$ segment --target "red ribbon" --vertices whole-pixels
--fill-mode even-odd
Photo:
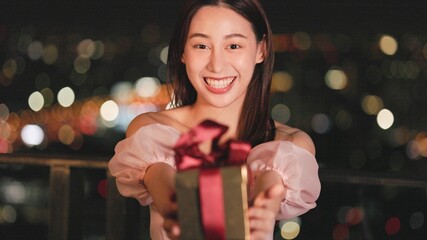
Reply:
[[[227,131],[228,127],[207,119],[184,135],[181,136],[174,148],[176,154],[175,159],[178,171],[186,170],[196,168],[200,168],[199,181],[199,193],[202,223],[205,236],[205,239],[225,239],[225,214],[222,179],[219,167],[227,165],[240,165],[245,163],[248,154],[251,149],[251,145],[245,142],[230,140],[226,144],[219,146],[218,143],[221,136]],[[206,140],[212,140],[211,152],[207,154],[199,150],[198,145]]]

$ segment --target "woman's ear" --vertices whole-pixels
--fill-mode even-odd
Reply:
[[[263,62],[266,54],[266,44],[265,35],[262,40],[258,43],[257,50],[256,62],[257,64]]]
[[[184,65],[185,63],[185,57],[183,53],[181,57],[181,61]]]

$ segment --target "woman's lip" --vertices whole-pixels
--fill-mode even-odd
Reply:
[[[211,78],[207,77],[205,78],[204,79],[205,83],[209,91],[210,91],[217,94],[221,94],[227,92],[232,86],[235,79],[235,77],[215,78]]]

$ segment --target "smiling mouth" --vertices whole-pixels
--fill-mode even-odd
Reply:
[[[208,85],[213,88],[219,89],[226,88],[233,82],[235,78],[234,77],[230,77],[228,78],[220,79],[204,78],[204,80],[206,83]]]

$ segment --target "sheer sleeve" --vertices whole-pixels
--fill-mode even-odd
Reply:
[[[318,175],[318,167],[316,159],[311,153],[289,141],[271,141],[259,145],[254,148],[249,155],[247,161],[253,175],[254,179],[260,174],[265,171],[270,170],[276,171],[281,177],[286,189],[286,195],[284,200],[282,201],[280,209],[275,219],[288,219],[302,214],[317,206],[315,202],[319,196],[320,192],[320,183]]]
[[[142,205],[147,205],[151,203],[152,199],[146,188],[143,184],[143,180],[147,169],[151,164],[158,162],[164,162],[175,168],[174,152],[172,148],[179,136],[179,132],[172,128],[163,125],[155,124],[142,127],[129,137],[119,142],[115,148],[115,153],[109,163],[109,169],[111,173],[116,179],[117,188],[123,196],[136,198]]]

